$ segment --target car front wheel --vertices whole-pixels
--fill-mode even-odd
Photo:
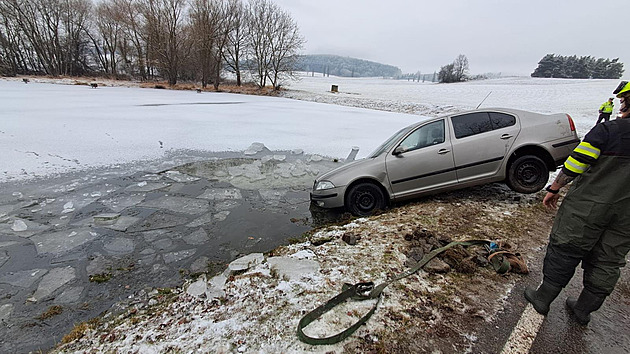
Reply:
[[[507,183],[510,188],[515,191],[521,193],[529,194],[537,192],[543,189],[549,178],[549,171],[543,160],[536,156],[532,155],[526,155],[518,158],[510,165],[507,177]]]
[[[384,209],[386,204],[384,195],[381,189],[376,185],[372,183],[359,183],[351,188],[347,194],[346,203],[346,207],[354,216],[368,216],[378,209]]]

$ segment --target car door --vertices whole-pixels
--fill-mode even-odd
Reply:
[[[386,158],[386,168],[391,188],[396,199],[412,195],[416,193],[454,184],[458,181],[454,168],[454,163],[450,141],[445,119],[441,119],[421,126],[410,133],[394,148],[402,147],[403,152],[396,154],[390,152]]]
[[[468,113],[451,117],[453,131],[452,148],[457,177],[460,183],[496,175],[501,167],[520,131],[520,125],[516,116],[500,112],[484,112]]]

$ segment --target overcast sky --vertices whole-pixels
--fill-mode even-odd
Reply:
[[[622,12],[626,11],[628,0],[454,0],[446,1],[356,0],[273,0],[295,19],[307,41],[303,54],[333,54],[359,58],[396,66],[404,72],[433,72],[450,63],[460,54],[468,56],[471,74],[491,72],[496,73],[529,75],[537,66],[538,61],[546,54],[593,56],[597,58],[620,58],[626,69],[623,77],[630,78],[630,48],[626,35],[615,35],[627,26],[628,20]]]

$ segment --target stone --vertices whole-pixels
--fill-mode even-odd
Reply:
[[[10,285],[23,288],[27,288],[31,286],[39,279],[47,273],[48,271],[44,269],[30,269],[32,270],[27,270],[7,273],[0,276],[0,283],[10,284]]]
[[[47,297],[64,285],[69,282],[76,278],[76,273],[73,267],[65,267],[63,268],[54,268],[49,271],[42,279],[39,284],[37,289],[32,297],[35,301],[39,301]]]
[[[265,256],[261,253],[254,253],[241,257],[231,262],[228,267],[226,271],[230,274],[243,271],[263,262]]]
[[[434,258],[426,264],[423,268],[426,271],[432,273],[447,273],[450,271],[451,267],[446,263],[440,259],[438,258]]]
[[[280,279],[299,280],[304,277],[318,273],[319,269],[319,263],[313,260],[301,259],[297,259],[286,257],[269,257],[267,260],[271,269],[276,271]]]
[[[355,245],[357,244],[360,237],[352,233],[346,233],[342,236],[342,240],[349,245]]]

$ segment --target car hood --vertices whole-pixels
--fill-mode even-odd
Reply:
[[[321,174],[316,178],[316,181],[327,180],[333,179],[335,175],[338,175],[347,170],[351,168],[354,168],[361,165],[372,161],[372,158],[364,158],[347,163],[343,165]],[[330,181],[333,182],[335,181]]]

